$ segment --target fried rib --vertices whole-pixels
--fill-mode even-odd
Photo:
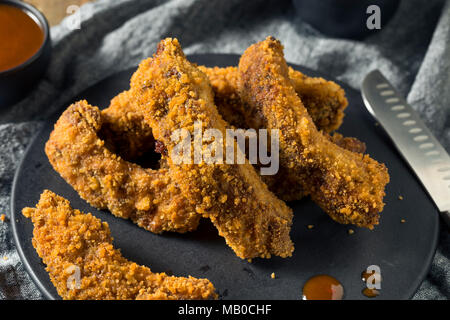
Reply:
[[[86,300],[90,299],[109,300],[150,299],[154,300],[197,299],[206,299],[217,298],[214,287],[208,279],[201,279],[169,276],[164,273],[152,273],[148,267],[138,265],[122,257],[120,250],[113,247],[109,228],[107,222],[102,222],[91,214],[85,214],[71,208],[69,201],[46,189],[41,195],[40,201],[35,208],[24,208],[23,213],[26,217],[31,218],[34,225],[33,238],[32,243],[44,263],[52,281],[62,299],[73,299]],[[76,278],[77,267],[79,271],[79,279]]]
[[[326,132],[331,132],[339,128],[342,123],[344,115],[344,111],[348,104],[344,90],[338,85],[331,81],[316,77],[309,77],[300,72],[289,67],[289,76],[296,92],[300,97],[317,128]],[[252,126],[254,121],[264,121],[260,114],[254,110],[246,107],[239,94],[238,85],[238,71],[237,67],[231,67],[221,68],[217,67],[211,68],[200,66],[199,68],[208,76],[215,95],[215,103],[219,112],[227,122],[238,128],[249,128],[250,123],[248,119],[252,119]]]
[[[315,202],[336,221],[346,224],[350,223],[372,229],[374,225],[378,224],[379,214],[383,208],[384,189],[389,180],[386,167],[372,159],[368,156],[346,150],[332,143],[328,138],[318,131],[301,100],[295,91],[289,76],[289,70],[283,55],[283,48],[280,42],[271,37],[248,48],[240,59],[239,68],[239,89],[241,97],[249,107],[262,116],[262,127],[269,129],[280,129],[280,166],[288,169],[290,173]]]
[[[344,111],[348,104],[344,90],[333,81],[329,81],[319,77],[309,77],[304,74],[289,67],[289,77],[296,92],[302,101],[317,128],[326,132],[331,132],[339,128],[343,121]]]
[[[80,196],[96,208],[103,209],[109,209],[115,216],[131,220],[141,227],[153,232],[171,231],[184,232],[196,229],[199,222],[200,217],[182,194],[177,185],[172,179],[172,175],[169,168],[160,168],[159,170],[145,169],[136,164],[128,162],[109,150],[98,134],[103,125],[104,117],[97,107],[90,106],[86,101],[80,101],[68,107],[57,122],[45,147],[46,154],[54,169],[77,191]],[[124,126],[131,125],[136,127],[136,123],[124,121]],[[130,131],[132,136],[136,131]],[[135,146],[144,141],[140,140]]]
[[[344,111],[348,104],[344,90],[334,82],[319,78],[309,77],[289,67],[289,76],[299,97],[305,102],[305,106],[312,119],[318,128],[326,132],[330,132],[338,128],[342,123]],[[256,109],[248,107],[240,97],[238,87],[238,67],[221,68],[217,67],[211,68],[201,66],[199,67],[208,77],[214,92],[214,98],[218,111],[227,122],[238,128],[262,128],[263,117]],[[308,194],[301,185],[297,183],[296,178],[291,176],[290,171],[282,166],[277,174],[262,176],[262,180],[268,185],[269,189],[281,199],[287,201],[298,200]],[[330,140],[344,148],[361,153],[365,152],[365,145],[356,139],[344,137],[335,132],[332,136],[327,135]]]
[[[167,162],[172,172],[172,178],[178,182],[180,189],[195,207],[197,212],[210,219],[231,248],[240,258],[269,257],[273,255],[284,257],[292,255],[293,245],[289,235],[292,218],[292,211],[268,190],[253,167],[249,163],[239,164],[175,164],[171,156],[176,144],[170,137],[176,129],[185,129],[193,136],[195,122],[201,121],[201,130],[212,129],[219,130],[225,138],[226,123],[219,114],[214,104],[213,94],[206,75],[193,65],[187,61],[177,40],[168,38],[160,42],[155,56],[142,62],[131,80],[131,89],[137,98],[135,105],[142,110],[145,120],[152,129],[155,138],[163,143],[167,149]],[[220,141],[211,141],[212,146]],[[219,147],[223,147],[221,141]]]
[[[289,67],[289,76],[297,94],[301,99],[308,113],[319,130],[329,133],[339,128],[342,123],[345,109],[348,105],[344,90],[338,85],[332,81],[328,81],[322,78],[309,77]],[[222,117],[231,125],[237,128],[260,128],[263,120],[262,116],[256,111],[248,107],[239,95],[238,82],[239,73],[237,67],[218,68],[220,67],[209,68],[204,66],[199,66],[199,69],[205,73],[210,81],[214,94],[214,100],[218,110]],[[344,137],[338,133],[333,133],[333,135],[326,135],[331,141],[341,147],[354,152],[365,153],[365,144],[357,139],[352,137]]]

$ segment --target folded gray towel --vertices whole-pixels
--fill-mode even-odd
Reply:
[[[416,0],[402,1],[395,17],[381,31],[362,41],[355,41],[327,38],[299,19],[290,1],[258,0],[247,1],[235,0],[177,0],[171,1],[145,0],[100,0],[81,7],[81,30],[69,30],[67,19],[51,30],[54,50],[51,64],[45,77],[27,98],[13,107],[0,110],[0,212],[9,217],[11,184],[14,172],[30,138],[40,127],[40,121],[56,111],[65,102],[86,88],[114,73],[136,65],[143,59],[151,55],[160,39],[169,36],[178,37],[186,53],[216,52],[241,54],[248,46],[271,34],[284,42],[287,61],[320,70],[358,89],[364,75],[376,68],[380,69],[395,86],[404,94],[449,151],[450,147],[450,4],[443,0]],[[0,299],[36,299],[43,298],[24,270],[13,244],[8,217],[5,222],[0,224]],[[414,298],[419,299],[450,299],[450,239],[447,227],[442,226],[438,249],[429,274]]]

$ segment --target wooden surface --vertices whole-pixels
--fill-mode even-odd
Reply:
[[[68,15],[67,11],[67,7],[73,5],[80,5],[93,0],[24,0],[33,5],[39,9],[45,15],[49,22],[50,26],[58,24],[64,18]]]

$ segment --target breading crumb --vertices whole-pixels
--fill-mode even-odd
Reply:
[[[407,221],[404,219],[399,220],[402,222],[400,223],[405,223]]]
[[[314,228],[314,225],[311,224],[306,227],[311,230],[312,229]]]
[[[398,198],[399,200],[403,200],[403,196],[400,195]]]
[[[276,277],[275,273],[272,273],[271,276],[272,279],[275,279]]]
[[[221,196],[220,196],[219,200],[221,203],[225,203],[227,200],[227,195],[225,194]]]
[[[4,255],[3,260],[7,261],[5,260],[8,260],[8,258],[9,257],[5,256]]]
[[[353,229],[349,229],[348,232],[349,235],[354,234],[354,230]]]
[[[0,220],[3,222],[4,222],[6,218],[5,214],[1,214],[0,216]]]

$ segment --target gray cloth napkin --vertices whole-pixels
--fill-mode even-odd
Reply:
[[[450,3],[443,0],[403,0],[395,16],[381,31],[361,41],[331,39],[321,34],[297,17],[290,1],[258,0],[175,0],[171,1],[145,0],[101,0],[82,6],[81,11],[81,30],[70,30],[67,19],[51,30],[53,45],[53,55],[51,64],[45,77],[26,99],[14,106],[0,111],[0,214],[4,213],[8,219],[0,225],[0,299],[38,299],[43,297],[25,272],[13,243],[9,218],[10,214],[10,196],[13,174],[30,139],[41,126],[41,121],[53,113],[77,93],[114,73],[136,65],[143,59],[153,54],[159,40],[167,36],[178,37],[186,53],[233,53],[240,54],[251,44],[272,35],[280,39],[285,46],[285,53],[288,61],[322,71],[358,89],[365,74],[376,68],[380,69],[418,111],[434,133],[450,152]],[[450,299],[450,240],[448,229],[442,227],[437,252],[428,276],[415,295],[414,299]]]

